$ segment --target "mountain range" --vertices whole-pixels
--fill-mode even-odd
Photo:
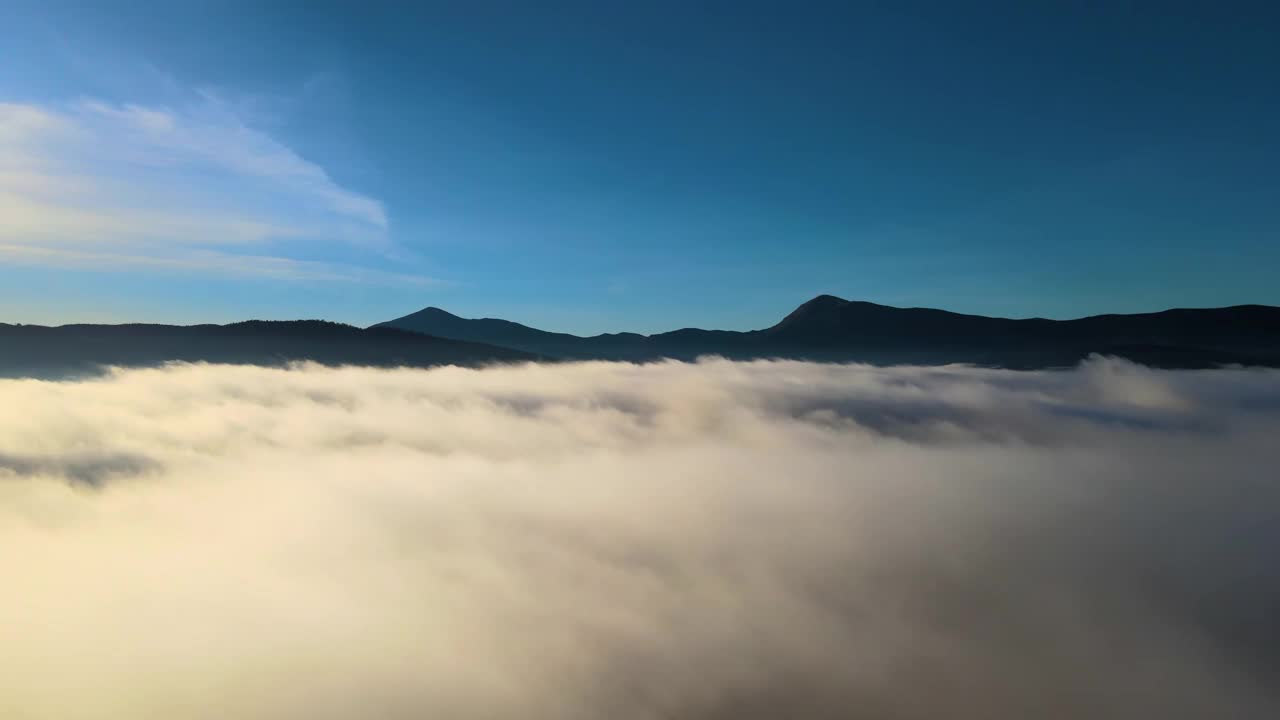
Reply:
[[[175,361],[269,365],[280,365],[297,361],[310,361],[330,365],[409,366],[422,367],[445,364],[466,365],[537,360],[539,356],[518,350],[388,328],[365,328],[319,320],[249,321],[223,325],[200,325],[182,326],[151,324],[37,326],[0,324],[0,376],[53,377],[97,373],[103,366],[149,366]]]
[[[53,377],[95,372],[105,366],[148,366],[176,360],[274,365],[306,360],[330,365],[425,366],[448,364],[474,366],[492,363],[592,359],[643,361],[665,358],[688,360],[708,354],[737,359],[788,358],[832,362],[941,364],[958,363],[1024,369],[1072,365],[1092,353],[1116,355],[1156,367],[1197,368],[1233,364],[1280,367],[1280,306],[1246,305],[1207,309],[1174,309],[1156,313],[1099,315],[1071,320],[993,318],[924,308],[899,308],[821,295],[805,303],[772,326],[745,332],[688,328],[650,335],[622,332],[585,337],[542,330],[499,318],[464,319],[434,306],[366,328],[318,320],[250,321],[221,325],[180,326],[151,324],[38,326],[0,324],[0,375]]]
[[[1280,307],[1248,305],[1209,309],[1174,309],[1156,313],[1100,315],[1071,320],[993,318],[924,308],[900,308],[821,295],[798,307],[779,322],[764,329],[742,332],[688,328],[659,334],[614,333],[587,337],[544,331],[502,319],[464,319],[433,306],[376,326],[409,330],[440,337],[486,343],[557,358],[584,359],[648,360],[659,358],[692,359],[708,353],[738,359],[775,357],[844,362],[945,364],[963,363],[1016,368],[1032,368],[1071,365],[1092,353],[1113,354],[1160,367],[1210,367],[1222,364],[1280,365]]]

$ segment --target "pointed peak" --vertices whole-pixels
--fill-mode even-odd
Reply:
[[[812,331],[818,328],[830,331],[842,322],[841,318],[851,311],[862,313],[871,312],[892,311],[892,308],[864,301],[850,301],[830,294],[822,294],[800,305],[770,330],[776,330],[801,326],[807,327]]]
[[[460,317],[438,307],[434,306],[428,306],[412,314],[411,316],[441,316],[461,319]]]
[[[826,311],[840,309],[857,309],[865,311],[886,310],[898,310],[898,308],[864,300],[849,300],[828,294],[821,294],[797,307],[797,311],[804,311],[808,313],[816,311]]]
[[[832,306],[843,305],[851,302],[845,299],[829,294],[821,294],[802,304],[800,307],[821,306]]]

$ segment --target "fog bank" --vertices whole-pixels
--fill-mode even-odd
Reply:
[[[0,379],[0,718],[480,719],[983,718],[1280,718],[1280,398],[1280,370],[1159,371],[1098,357],[1068,372],[1017,372],[969,368],[882,368],[785,362],[591,363],[427,370],[179,365],[74,382]]]

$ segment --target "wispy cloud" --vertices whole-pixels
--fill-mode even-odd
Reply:
[[[90,250],[0,243],[0,260],[9,264],[87,270],[150,270],[180,272],[195,272],[220,276],[305,281],[346,282],[426,288],[446,286],[442,280],[426,276],[385,271],[343,264],[322,262],[267,255],[234,254],[202,249],[182,249],[166,254],[131,254],[119,251],[97,252]]]
[[[205,93],[204,111],[200,115],[184,116],[169,110],[130,105],[116,106],[90,101],[77,104],[78,115],[93,124],[101,124],[131,141],[131,146],[145,151],[147,155],[138,159],[158,165],[202,165],[248,179],[260,179],[303,202],[317,205],[339,217],[382,229],[388,226],[385,210],[378,201],[338,186],[322,168],[304,159],[266,134],[247,127],[211,94]]]
[[[244,123],[228,104],[205,92],[197,102],[182,108],[113,104],[89,99],[63,105],[0,103],[0,256],[28,262],[46,261],[59,267],[88,257],[104,266],[150,267],[322,279],[387,278],[396,274],[353,269],[307,260],[244,254],[244,247],[288,240],[295,243],[332,244],[382,251],[388,249],[388,214],[380,201],[340,185],[325,170],[270,135]]]

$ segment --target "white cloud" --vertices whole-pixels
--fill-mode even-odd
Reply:
[[[241,177],[262,179],[303,200],[317,203],[338,217],[344,217],[384,230],[388,224],[384,208],[377,201],[339,187],[322,168],[304,159],[266,134],[247,127],[210,95],[204,94],[208,105],[202,114],[186,117],[169,110],[140,107],[136,105],[113,106],[97,102],[84,102],[77,106],[79,116],[106,127],[106,131],[127,140],[137,153],[137,161],[156,165],[207,165]]]
[[[381,202],[340,186],[322,169],[267,134],[243,124],[227,106],[207,93],[199,104],[181,109],[118,105],[89,101],[59,107],[0,102],[0,239],[10,250],[3,257],[34,257],[43,252],[51,258],[86,252],[130,258],[183,256],[181,262],[197,270],[201,262],[216,257],[216,272],[239,266],[252,275],[260,257],[241,257],[241,250],[218,249],[284,240],[337,243],[373,250],[387,249],[388,218]]]
[[[151,270],[199,273],[243,278],[250,277],[299,281],[343,282],[435,288],[444,284],[439,280],[425,276],[391,272],[340,264],[301,260],[274,256],[242,254],[231,255],[214,251],[195,249],[164,254],[133,254],[0,243],[0,258],[11,264],[89,270]]]
[[[1280,575],[1268,550],[1278,543],[1280,378],[1275,371],[1163,372],[1107,359],[1064,372],[823,366],[794,362],[534,365],[485,369],[396,370],[190,366],[128,371],[81,383],[0,380],[0,568],[0,716],[41,718],[624,718],[1123,718],[1276,717]]]

